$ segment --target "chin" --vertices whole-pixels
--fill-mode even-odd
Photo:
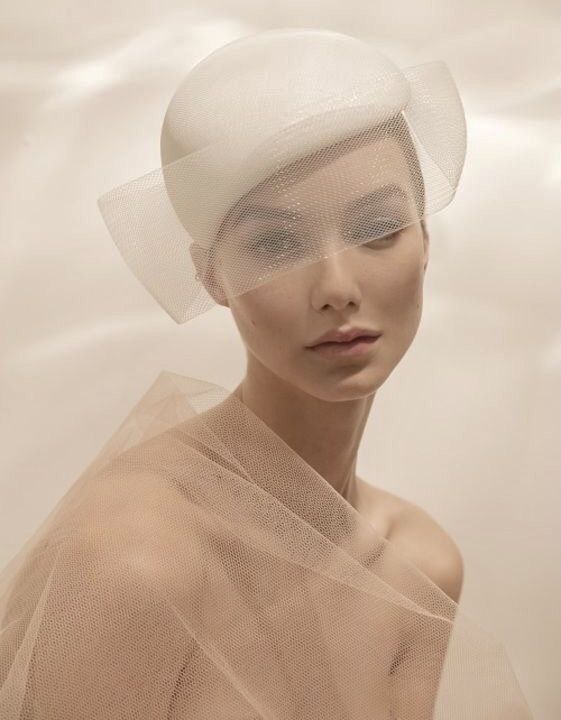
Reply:
[[[363,368],[364,373],[359,373],[352,376],[342,377],[333,376],[327,379],[323,379],[317,378],[307,392],[319,399],[331,402],[340,402],[364,399],[374,395],[383,382],[372,373],[370,376],[367,374],[368,368]]]

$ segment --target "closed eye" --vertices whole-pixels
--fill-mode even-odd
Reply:
[[[352,237],[356,239],[364,239],[371,238],[377,241],[388,241],[394,238],[402,228],[403,224],[395,221],[385,222],[374,222],[365,220],[354,227]]]
[[[251,252],[262,252],[281,257],[288,255],[301,254],[307,246],[302,240],[301,235],[280,229],[259,234],[249,245]],[[395,220],[378,219],[376,222],[366,219],[353,227],[351,237],[355,240],[367,240],[371,238],[377,245],[390,244],[403,228],[403,223]],[[360,243],[367,245],[371,243]]]
[[[258,236],[250,243],[249,247],[252,252],[264,253],[278,257],[291,256],[300,253],[304,246],[298,236],[286,231],[277,230],[270,232],[264,233]]]

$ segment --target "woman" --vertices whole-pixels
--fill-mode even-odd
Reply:
[[[397,545],[458,603],[462,581],[462,558],[455,544],[445,531],[421,508],[362,480],[355,474],[358,446],[377,390],[405,354],[418,329],[421,316],[423,281],[428,262],[429,237],[423,219],[382,237],[372,212],[373,200],[367,204],[364,199],[377,190],[368,181],[366,170],[383,156],[387,159],[387,184],[408,187],[412,173],[394,131],[392,140],[380,140],[379,133],[368,133],[338,142],[319,152],[313,169],[303,180],[299,171],[303,163],[310,172],[311,158],[297,161],[291,170],[298,176],[300,205],[312,206],[308,196],[317,196],[317,188],[326,187],[333,173],[344,180],[328,204],[337,217],[337,228],[370,240],[289,273],[283,273],[261,286],[223,302],[230,308],[247,350],[247,371],[233,394],[262,419],[384,535]],[[288,232],[278,219],[263,215],[262,208],[270,206],[287,214],[285,185],[281,191],[269,180],[239,203],[223,224],[219,264],[222,274],[228,276],[228,254],[233,245],[250,246],[250,236],[261,234],[259,243],[248,254],[261,260],[288,245],[293,251],[308,241],[308,236],[327,238],[325,215],[298,233]],[[386,214],[415,217],[414,198],[395,195],[387,199]],[[237,224],[229,219],[249,204],[258,205],[262,212]],[[363,204],[361,215],[343,213],[358,200]],[[357,336],[354,341],[341,342],[345,333]]]
[[[279,30],[243,38],[215,51],[190,71],[171,101],[162,127],[162,169],[112,191],[99,200],[104,219],[131,269],[175,320],[181,323],[219,303],[230,308],[247,350],[247,374],[233,392],[195,378],[162,373],[125,422],[0,577],[0,717],[8,719],[226,718],[325,719],[531,718],[502,648],[458,611],[463,563],[454,542],[425,511],[356,477],[357,449],[375,394],[410,346],[420,321],[429,240],[424,217],[448,204],[456,189],[465,154],[465,125],[455,86],[441,63],[401,71],[372,47],[348,36],[321,30]]]

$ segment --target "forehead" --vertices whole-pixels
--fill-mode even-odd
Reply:
[[[373,139],[359,141],[342,141],[298,160],[281,169],[256,186],[233,206],[226,217],[225,224],[228,229],[234,229],[247,220],[283,218],[288,210],[293,212],[295,218],[306,216],[312,218],[315,214],[324,219],[329,215],[342,212],[351,208],[355,209],[366,203],[371,207],[404,209],[411,210],[414,196],[409,168],[403,150],[394,138]]]

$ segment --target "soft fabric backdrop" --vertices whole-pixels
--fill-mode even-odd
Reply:
[[[461,606],[503,642],[536,718],[551,720],[559,716],[559,366],[559,277],[560,218],[556,206],[560,182],[559,139],[559,10],[556,2],[513,1],[459,3],[444,0],[374,3],[369,0],[265,3],[258,0],[185,2],[2,2],[0,85],[1,370],[0,565],[4,565],[46,515],[163,368],[207,379],[232,389],[243,375],[244,350],[228,311],[220,307],[184,326],[176,325],[133,277],[117,252],[97,210],[96,198],[104,191],[159,166],[159,130],[168,100],[187,69],[217,46],[248,33],[279,26],[325,27],[373,41],[402,67],[441,58],[449,64],[465,102],[468,126],[468,154],[457,197],[448,208],[427,220],[432,240],[422,324],[411,349],[376,397],[359,455],[359,472],[366,479],[422,505],[454,536],[467,566]]]

